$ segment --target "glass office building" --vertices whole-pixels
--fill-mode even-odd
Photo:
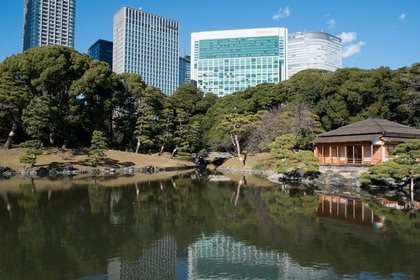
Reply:
[[[148,85],[154,86],[160,88],[163,93],[170,95],[176,90],[179,84],[179,22],[136,9],[124,6],[114,15],[113,48],[113,71],[117,73],[135,73],[140,74]]]
[[[88,55],[92,56],[95,59],[102,61],[107,62],[110,66],[112,69],[113,49],[113,44],[112,42],[100,39],[100,40],[96,41],[88,50]]]
[[[25,0],[24,5],[24,16],[23,39],[23,51],[35,47],[49,45],[60,45],[74,48],[74,37],[75,15],[75,0]]]
[[[211,92],[219,96],[229,95],[236,91],[242,90],[263,83],[277,83],[287,78],[287,62],[286,57],[287,49],[287,29],[283,28],[264,28],[262,29],[250,29],[218,31],[202,32],[192,33],[191,38],[192,63],[191,72],[191,78],[198,88],[206,92]]]
[[[300,71],[308,69],[318,69],[334,71],[342,67],[342,40],[339,38],[324,32],[308,32],[304,33],[288,34],[288,52],[287,56],[288,60],[288,78]]]
[[[179,58],[179,85],[181,85],[183,83],[190,83],[191,81],[191,74],[190,70],[191,58],[189,55],[181,54]]]

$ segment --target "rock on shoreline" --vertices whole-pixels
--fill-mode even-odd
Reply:
[[[74,176],[86,174],[98,175],[101,174],[124,174],[145,173],[152,174],[152,173],[173,171],[184,170],[199,168],[198,164],[193,166],[187,166],[165,167],[160,167],[148,166],[140,168],[128,167],[130,168],[108,168],[100,169],[84,170],[80,170],[71,166],[67,166],[63,168],[49,170],[49,169],[42,167],[36,170],[29,170],[25,169],[21,171],[15,171],[8,167],[0,167],[0,178],[8,178],[12,177],[16,175],[27,176],[39,176],[41,177],[54,175],[69,176]]]
[[[219,167],[217,170],[221,172],[228,172],[252,174],[258,174],[267,176],[267,180],[276,183],[299,183],[308,186],[313,186],[325,189],[355,189],[359,190],[363,186],[371,189],[388,188],[408,188],[408,182],[405,180],[397,181],[391,178],[381,181],[375,181],[369,185],[363,185],[358,181],[363,172],[367,171],[367,167],[336,166],[320,167],[320,171],[316,172],[305,172],[301,170],[295,170],[291,172],[278,173],[268,170],[260,170],[244,169],[224,167]]]

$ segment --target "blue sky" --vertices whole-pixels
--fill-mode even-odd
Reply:
[[[75,49],[81,52],[87,52],[88,48],[98,39],[112,40],[113,24],[113,15],[124,5],[135,8],[141,7],[145,11],[179,21],[181,26],[180,39],[180,52],[190,54],[190,34],[194,32],[216,30],[275,27],[286,27],[290,33],[310,31],[322,31],[335,35],[340,35],[344,39],[343,52],[343,67],[355,67],[368,69],[386,66],[395,69],[420,62],[420,1],[416,0],[305,0],[285,1],[259,0],[214,0],[210,1],[188,0],[149,0],[145,1],[133,0],[76,0],[76,22]],[[0,0],[0,39],[0,62],[10,55],[22,52],[23,8],[24,0]]]

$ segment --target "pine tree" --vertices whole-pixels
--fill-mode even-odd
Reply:
[[[98,159],[102,159],[106,157],[105,150],[109,149],[108,148],[106,142],[106,138],[101,131],[94,130],[91,142],[91,145],[89,149],[89,157],[90,157],[94,158],[93,165],[97,164]]]
[[[398,145],[392,152],[392,154],[398,156],[395,158],[369,168],[367,172],[363,173],[360,179],[360,182],[365,183],[371,183],[371,179],[385,179],[390,178],[399,179],[406,178],[410,179],[410,187],[413,192],[414,188],[414,178],[420,174],[420,162],[418,161],[420,158],[420,139],[412,139]]]
[[[251,128],[255,127],[258,116],[257,114],[247,114],[231,113],[223,116],[217,126],[217,130],[221,131],[225,134],[229,134],[229,136],[242,166],[242,167],[246,166],[241,152],[241,146],[240,141],[244,138]]]
[[[270,154],[276,156],[279,160],[276,164],[275,172],[287,172],[287,171],[299,168],[306,172],[311,171],[318,171],[319,167],[317,158],[315,156],[312,151],[307,151],[295,152],[294,149],[297,144],[297,140],[295,136],[291,134],[284,134],[284,135],[277,137],[275,141],[268,146],[270,149]]]
[[[40,149],[30,149],[28,150],[27,150],[25,155],[21,156],[19,160],[22,163],[30,164],[31,169],[36,164],[37,156],[41,155],[42,154],[42,150]]]
[[[37,146],[40,147],[43,139],[44,140],[48,139],[50,134],[52,130],[52,120],[54,113],[56,109],[52,104],[50,96],[43,96],[39,97],[35,97],[31,100],[29,105],[23,110],[23,114],[22,119],[26,129],[27,134],[38,141]]]

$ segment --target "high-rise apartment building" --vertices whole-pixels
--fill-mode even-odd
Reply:
[[[320,69],[334,71],[342,67],[342,40],[339,38],[323,32],[306,32],[304,33],[288,34],[288,51],[287,55],[288,63],[288,78],[300,71],[308,69]]]
[[[140,74],[148,85],[154,86],[160,88],[163,93],[170,95],[176,90],[179,84],[179,22],[136,9],[124,6],[114,15],[113,48],[113,71],[117,73],[135,73]]]
[[[75,9],[75,0],[25,0],[24,5],[24,17],[23,40],[23,51],[35,47],[49,45],[60,45],[74,48]]]
[[[261,29],[250,29],[218,31],[202,32],[192,33],[191,38],[192,65],[191,70],[191,78],[197,85],[197,87],[205,92],[211,92],[219,96],[229,95],[236,91],[242,90],[263,83],[276,83],[286,79],[287,75],[287,62],[286,58],[287,48],[287,28],[263,28]]]
[[[101,40],[96,41],[89,49],[87,54],[91,56],[95,59],[103,61],[108,63],[112,69],[113,49],[113,44],[112,42],[100,39]]]
[[[181,54],[179,58],[179,85],[181,85],[183,83],[190,83],[191,81],[191,74],[190,70],[191,58],[190,56],[185,54]]]

